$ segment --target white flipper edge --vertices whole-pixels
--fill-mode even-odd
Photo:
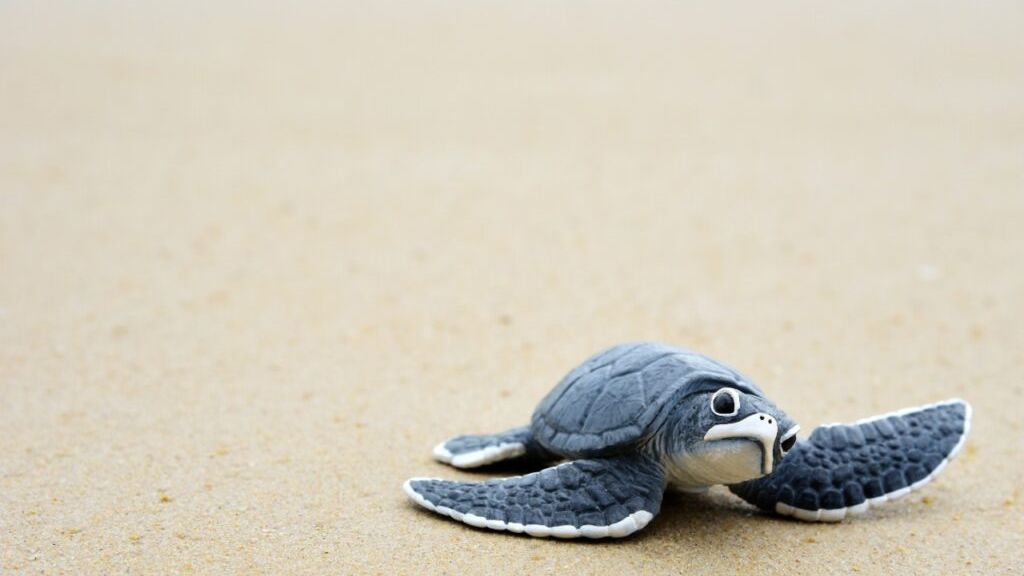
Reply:
[[[507,531],[515,533],[523,533],[535,537],[576,538],[583,537],[595,539],[608,537],[622,538],[644,528],[655,516],[648,511],[640,510],[613,524],[605,526],[586,525],[578,527],[567,525],[551,527],[537,524],[525,525],[517,523],[509,523],[499,520],[492,520],[471,514],[464,514],[444,506],[436,506],[414,490],[411,483],[417,480],[430,480],[430,478],[412,478],[403,483],[403,490],[415,503],[427,509],[477,528],[485,528],[497,531]]]
[[[526,453],[526,445],[517,442],[509,443],[502,443],[477,450],[458,454],[454,454],[445,447],[447,441],[436,445],[433,449],[433,455],[436,461],[448,464],[454,467],[463,469],[474,468],[506,460],[520,456]]]
[[[797,508],[781,502],[776,503],[775,512],[781,515],[790,516],[803,521],[816,522],[838,522],[849,516],[862,515],[871,508],[895,501],[923,487],[941,473],[947,465],[963,448],[970,429],[972,413],[971,405],[959,398],[922,406],[910,408],[859,420],[853,424],[871,422],[893,416],[900,416],[940,406],[952,404],[961,404],[965,405],[964,429],[958,442],[947,457],[927,476],[911,485],[877,497],[868,499],[863,503],[850,507],[835,509],[819,509],[814,511]],[[829,424],[828,426],[835,426],[843,424]]]

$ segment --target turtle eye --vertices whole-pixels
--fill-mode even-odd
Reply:
[[[740,406],[739,394],[737,390],[730,388],[723,388],[715,392],[711,399],[710,405],[713,413],[720,416],[731,416],[738,413]]]
[[[795,434],[781,442],[780,447],[784,454],[788,452],[792,449],[796,442],[796,436]]]
[[[798,425],[795,425],[782,436],[780,443],[780,448],[783,455],[784,455],[793,449],[797,441],[797,434],[800,428]]]

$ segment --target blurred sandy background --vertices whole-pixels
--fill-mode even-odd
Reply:
[[[1018,3],[625,3],[516,2],[382,4],[7,2],[0,5],[0,572],[7,574],[362,574],[1021,573],[1024,523],[1022,403],[1024,395],[1024,11]],[[832,527],[764,517],[725,493],[669,498],[660,517],[637,538],[596,544],[546,541],[470,529],[414,508],[399,489],[409,475],[473,478],[430,461],[430,447],[451,434],[518,426],[562,374],[603,345],[642,337],[707,351],[752,375],[805,429],[958,395],[974,403],[976,422],[964,454],[929,488],[867,517]]]

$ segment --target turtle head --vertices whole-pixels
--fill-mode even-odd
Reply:
[[[730,484],[753,479],[772,473],[778,463],[795,444],[799,426],[771,401],[741,383],[704,382],[677,406],[677,415],[666,429],[668,437],[663,439],[668,458],[668,467],[682,485],[703,486],[718,484]]]

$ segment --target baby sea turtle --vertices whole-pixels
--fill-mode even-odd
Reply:
[[[538,467],[561,460],[568,461],[524,476],[473,482],[415,478],[405,482],[404,491],[421,506],[476,527],[540,536],[601,538],[626,536],[645,527],[660,510],[664,490],[670,484],[685,491],[699,491],[723,483],[741,498],[765,510],[810,521],[835,521],[906,494],[932,480],[961,448],[969,428],[971,409],[966,402],[957,399],[853,422],[819,427],[805,440],[797,440],[798,425],[764,395],[761,389],[736,371],[701,354],[657,343],[633,343],[616,346],[592,357],[564,377],[536,408],[530,425],[491,435],[458,436],[435,447],[434,458],[458,468],[472,468],[502,461]]]

